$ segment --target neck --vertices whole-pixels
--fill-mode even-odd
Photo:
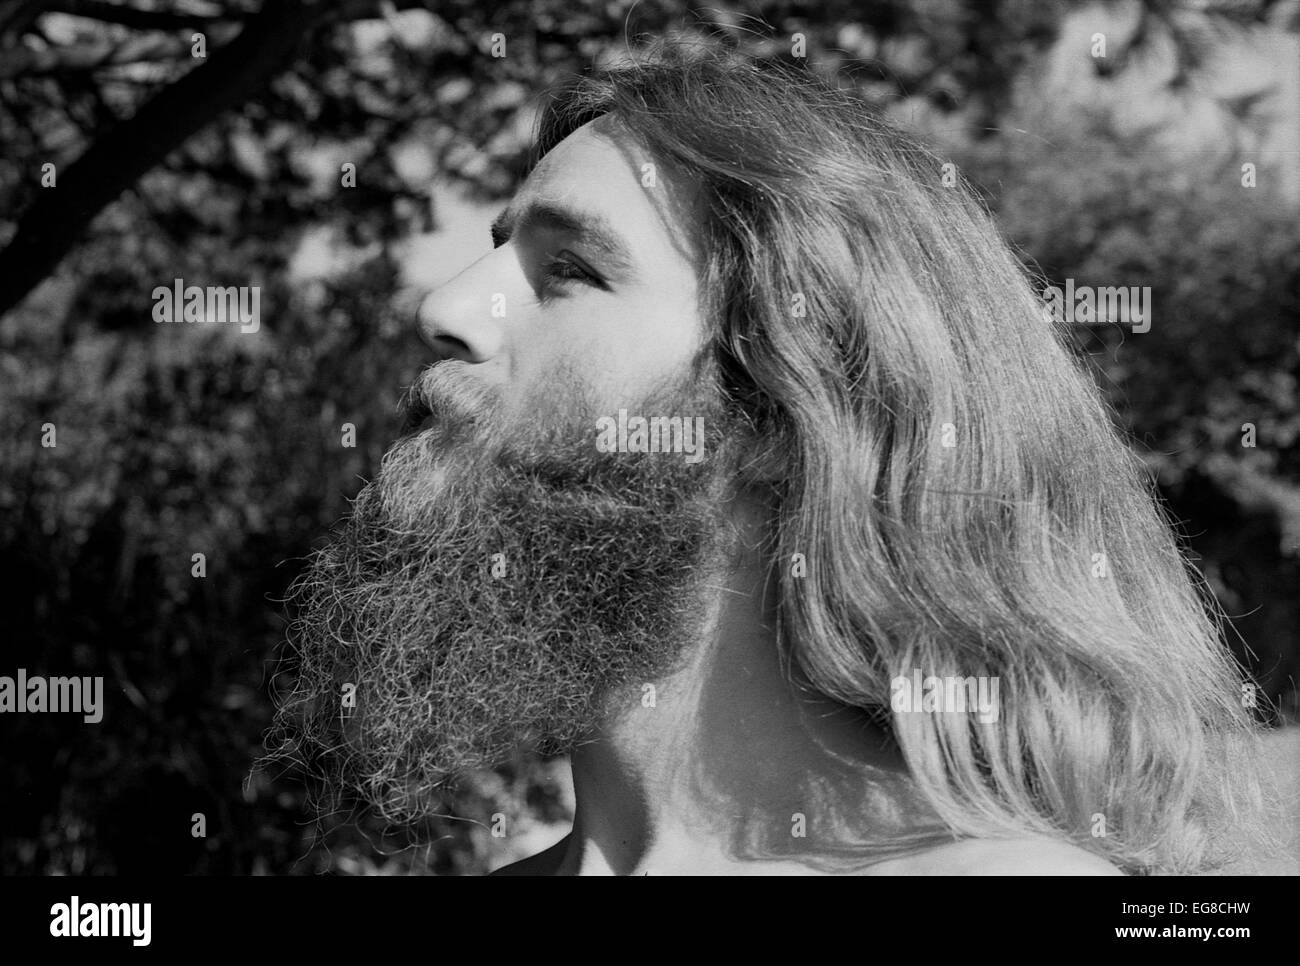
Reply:
[[[926,818],[910,787],[905,766],[885,735],[861,714],[793,684],[783,669],[776,643],[776,582],[761,544],[767,519],[751,505],[744,503],[736,512],[743,536],[741,550],[716,592],[705,637],[680,669],[658,681],[632,687],[598,738],[573,752],[572,767],[576,800],[575,823],[558,871],[573,874],[671,874],[815,871],[831,863],[865,864],[881,857],[883,833],[917,828]]]

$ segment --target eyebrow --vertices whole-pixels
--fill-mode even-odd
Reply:
[[[516,230],[540,227],[569,233],[588,246],[597,249],[611,269],[617,272],[630,273],[633,263],[630,247],[623,237],[604,216],[596,213],[575,210],[553,202],[538,201],[529,204],[520,211],[514,212],[508,207],[495,218],[491,227],[493,245],[505,244]]]

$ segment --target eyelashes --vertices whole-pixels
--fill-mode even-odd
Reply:
[[[574,262],[557,257],[548,260],[543,266],[543,279],[549,283],[565,285],[575,282],[579,282],[599,286],[601,282],[595,276]]]
[[[540,278],[543,290],[560,290],[576,285],[586,285],[603,290],[609,289],[604,280],[583,266],[566,251],[562,251],[556,255],[546,258],[541,267]],[[493,238],[493,249],[499,248],[510,240],[508,236],[498,236],[494,231]]]

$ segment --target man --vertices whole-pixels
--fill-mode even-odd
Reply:
[[[1256,798],[1251,721],[1240,706],[1241,676],[1221,647],[1169,532],[1090,383],[1071,360],[1018,263],[965,190],[943,185],[942,164],[864,110],[860,102],[792,70],[757,69],[715,53],[665,46],[632,64],[596,74],[549,102],[540,127],[537,165],[493,227],[495,249],[425,300],[418,324],[434,360],[409,394],[409,425],[338,535],[296,587],[295,684],[279,709],[287,750],[393,818],[420,816],[461,773],[501,761],[521,745],[571,755],[577,809],[572,833],[552,849],[505,871],[532,873],[1112,873],[1202,869],[1215,860],[1230,822],[1249,831]]]

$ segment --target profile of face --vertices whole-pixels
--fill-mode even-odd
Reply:
[[[551,382],[557,369],[575,370],[603,412],[636,403],[660,384],[678,381],[702,346],[706,333],[697,304],[696,257],[690,234],[694,216],[690,186],[672,178],[608,117],[581,127],[544,156],[491,229],[496,250],[426,297],[419,314],[420,335],[438,357],[473,365],[474,379],[491,390],[506,408],[505,418],[521,419],[536,402],[552,395]]]
[[[705,630],[708,577],[726,567],[732,538],[724,510],[744,434],[704,363],[708,331],[699,311],[690,193],[604,117],[574,132],[545,156],[493,226],[494,250],[427,297],[419,312],[419,332],[436,357],[407,394],[407,433],[390,449],[376,478],[363,489],[344,524],[292,589],[294,685],[279,705],[277,721],[291,736],[298,756],[332,793],[356,792],[390,818],[416,818],[462,773],[503,760],[522,744],[558,754],[593,736],[625,700],[635,701],[641,685],[671,671]],[[682,453],[597,446],[601,418],[612,421],[621,410],[644,417],[666,416],[703,429],[702,460]]]

